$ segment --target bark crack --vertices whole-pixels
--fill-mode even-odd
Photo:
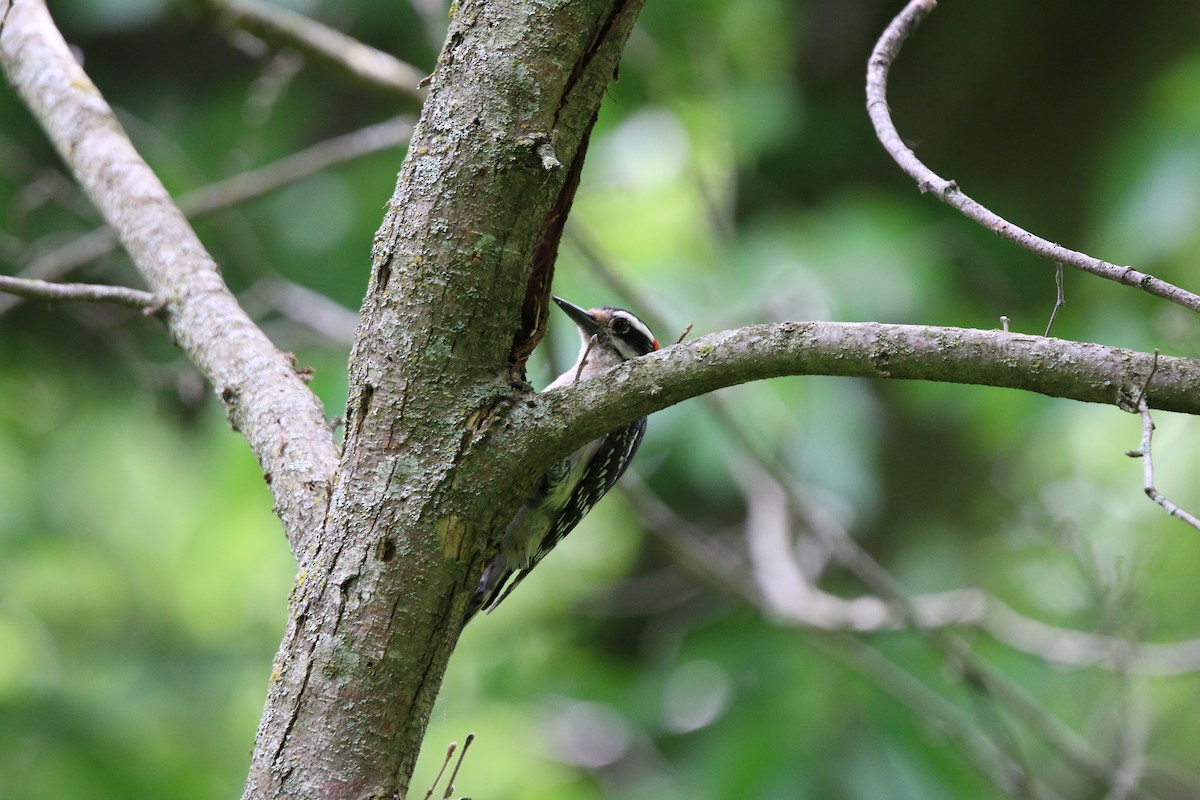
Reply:
[[[555,116],[555,122],[557,127],[558,116],[569,99],[576,84],[587,70],[620,21],[630,4],[631,0],[621,0],[613,8],[588,47],[577,62],[564,87],[563,95]]]
[[[300,714],[301,699],[305,694],[312,673],[316,643],[310,640],[306,653],[307,657],[304,676],[294,698],[287,722],[270,761],[273,771],[281,772],[281,766],[278,762],[285,748]]]

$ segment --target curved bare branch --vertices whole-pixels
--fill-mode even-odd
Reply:
[[[922,19],[936,7],[936,0],[911,0],[880,37],[870,57],[867,75],[867,108],[880,142],[900,167],[916,181],[922,193],[929,193],[987,229],[1035,254],[1097,276],[1139,289],[1200,313],[1200,296],[1129,266],[1119,266],[1048,241],[1002,218],[964,193],[955,181],[944,179],[926,166],[902,140],[891,119],[886,93],[889,71],[903,43]]]

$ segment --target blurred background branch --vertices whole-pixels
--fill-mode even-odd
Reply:
[[[220,26],[245,32],[265,40],[275,47],[289,47],[333,72],[344,74],[364,85],[404,98],[410,106],[419,106],[426,94],[419,86],[426,73],[386,52],[366,45],[341,31],[323,24],[287,8],[258,0],[203,0],[203,4]]]
[[[411,117],[399,117],[385,122],[367,126],[351,133],[329,139],[265,165],[186,192],[176,198],[177,205],[187,218],[194,220],[271,193],[335,166],[379,152],[403,146],[411,136],[413,124]],[[37,243],[30,244],[27,250],[35,254],[20,271],[20,277],[48,280],[57,279],[113,251],[118,245],[115,235],[109,227],[92,230],[66,243],[40,253]],[[15,298],[0,296],[0,315],[18,303]]]

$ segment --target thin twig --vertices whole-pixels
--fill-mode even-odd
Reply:
[[[1044,335],[1049,336],[1059,310],[1065,306],[1064,281],[1064,272],[1062,262],[1056,262],[1056,300],[1046,327]]]
[[[240,298],[247,309],[254,316],[269,309],[341,346],[349,347],[352,343],[358,322],[357,313],[325,295],[310,288],[278,276],[261,278]]]
[[[584,351],[579,360],[574,379],[574,383],[579,381],[583,370],[588,362],[588,357],[597,343],[597,337],[594,333],[589,339],[585,347]]]
[[[725,546],[700,526],[678,514],[656,494],[640,477],[635,469],[630,470],[617,485],[649,532],[668,548],[674,562],[707,584],[732,595],[740,597],[756,608],[765,608],[765,603],[741,555]]]
[[[573,217],[567,224],[564,236],[578,251],[592,272],[618,296],[635,301],[638,314],[654,330],[667,330],[663,309],[656,297],[651,297],[642,292],[615,267],[602,249],[599,239]]]
[[[1028,757],[1012,726],[1000,713],[992,698],[984,693],[972,692],[969,697],[983,735],[996,746],[997,750],[1007,755],[1008,772],[1005,777],[1010,786],[1008,793],[1013,796],[1035,800],[1047,800],[1038,779],[1030,765]]]
[[[325,140],[263,166],[184,193],[178,199],[178,205],[189,218],[199,217],[261,196],[342,163],[405,144],[412,135],[414,122],[411,116],[400,116]]]
[[[812,641],[853,669],[861,673],[877,687],[904,705],[916,716],[922,719],[942,737],[960,745],[968,761],[1009,796],[1019,796],[1012,775],[1020,769],[1009,754],[997,746],[993,740],[979,731],[954,704],[882,655],[877,649],[853,636],[838,635],[830,637],[815,637]],[[1035,796],[1041,800],[1061,800],[1061,796],[1034,776]]]
[[[67,284],[53,283],[39,280],[0,275],[0,291],[28,299],[52,301],[97,302],[112,303],[138,309],[155,308],[158,304],[155,295],[150,292],[127,287],[92,284],[71,283]]]
[[[35,257],[19,272],[18,277],[34,279],[56,280],[81,266],[97,259],[117,248],[117,238],[110,227],[98,227],[78,236],[55,248]],[[0,315],[19,301],[0,297]]]
[[[301,72],[305,62],[303,57],[292,48],[284,48],[259,59],[264,62],[259,75],[247,88],[247,94],[244,103],[244,119],[251,125],[257,127],[265,124]],[[261,45],[260,41],[247,34],[244,38],[253,40]]]
[[[920,21],[937,6],[935,0],[912,0],[889,25],[876,44],[869,61],[867,76],[867,108],[880,142],[900,167],[916,181],[922,193],[929,192],[967,217],[1004,238],[1042,257],[1066,264],[1078,269],[1146,292],[1200,313],[1200,296],[1128,266],[1119,266],[1050,242],[1004,219],[965,194],[954,181],[942,178],[926,166],[902,140],[891,118],[886,95],[888,74],[902,44]]]
[[[1177,505],[1164,496],[1155,486],[1154,468],[1151,445],[1152,435],[1155,428],[1148,405],[1144,400],[1139,400],[1138,411],[1141,418],[1143,432],[1139,449],[1128,453],[1132,457],[1140,457],[1143,462],[1143,490],[1150,499],[1164,509],[1170,515],[1178,518],[1193,528],[1200,530],[1200,519]]]
[[[472,732],[467,735],[464,744],[454,768],[449,777],[446,789],[443,795],[443,800],[448,800],[453,793],[455,786],[457,775],[463,763],[466,754],[476,735]]]
[[[457,747],[457,742],[451,742],[447,749],[443,763],[436,776],[434,781],[425,794],[423,800],[430,800],[434,793],[444,774]]]
[[[1160,350],[1156,347],[1153,352],[1153,357],[1150,369],[1145,380],[1141,385],[1134,402],[1134,407],[1140,411],[1144,403],[1145,395],[1151,383],[1158,371],[1159,363]]]

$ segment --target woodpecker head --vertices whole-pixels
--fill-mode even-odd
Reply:
[[[591,353],[605,363],[596,365],[606,368],[616,363],[650,353],[660,348],[648,326],[632,313],[626,310],[607,306],[586,310],[558,297],[553,297],[554,301],[577,325],[586,348],[592,337],[597,337]]]

